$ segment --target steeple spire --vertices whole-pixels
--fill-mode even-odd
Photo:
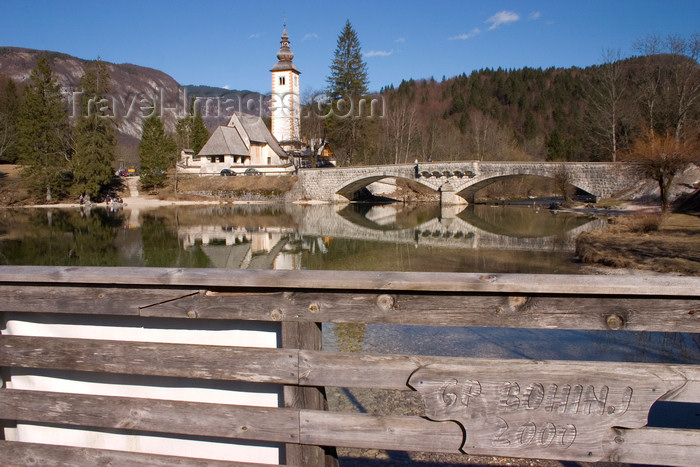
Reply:
[[[289,46],[289,37],[286,30],[286,24],[284,24],[280,44],[281,44],[280,49],[277,54],[278,61],[270,71],[277,71],[292,70],[298,73],[300,73],[292,61],[294,57],[294,55]]]

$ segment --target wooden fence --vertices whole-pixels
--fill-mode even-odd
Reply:
[[[197,269],[31,267],[0,267],[0,309],[5,325],[0,340],[0,360],[4,383],[0,393],[0,417],[7,433],[0,442],[1,465],[228,465],[228,461],[113,449],[110,445],[82,446],[55,445],[56,439],[24,440],[18,427],[77,427],[98,432],[154,436],[280,446],[280,465],[333,465],[335,446],[581,461],[611,461],[653,464],[696,465],[700,455],[700,429],[646,427],[650,407],[657,401],[700,403],[700,365],[577,361],[545,361],[330,352],[321,350],[321,323],[357,323],[430,326],[456,326],[700,333],[700,278],[653,276],[607,276],[297,271],[252,271]],[[283,386],[281,402],[273,407],[147,397],[132,397],[16,387],[14,379],[33,371],[125,378],[140,377],[180,378],[184,381],[225,381]],[[275,348],[159,342],[103,339],[97,334],[85,338],[26,335],[12,331],[8,323],[23,320],[48,326],[83,317],[111,324],[135,319],[144,326],[153,320],[180,330],[196,324],[266,322],[279,327],[282,344]],[[424,405],[424,416],[382,415],[327,411],[323,388],[327,387],[388,389],[419,392]]]

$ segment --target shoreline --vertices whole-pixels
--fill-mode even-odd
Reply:
[[[153,198],[133,197],[135,198],[124,198],[121,208],[152,209],[162,207],[178,206],[213,205],[240,205],[263,204],[282,204],[278,201],[221,199],[223,200],[173,200]],[[72,203],[38,204],[14,205],[0,205],[0,209],[22,209],[26,208],[43,209],[50,209],[54,208],[61,209],[88,208],[108,208],[112,207],[104,202],[86,204]],[[305,205],[328,204],[321,201],[305,200],[299,200],[287,204]]]

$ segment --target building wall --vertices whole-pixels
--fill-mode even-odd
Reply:
[[[272,86],[271,113],[272,133],[278,141],[300,140],[300,107],[299,74],[292,70],[272,71]],[[280,82],[284,79],[284,83]]]

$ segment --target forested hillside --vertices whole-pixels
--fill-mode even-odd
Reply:
[[[603,161],[618,160],[629,151],[634,141],[652,128],[659,133],[698,143],[700,112],[700,69],[696,60],[680,54],[656,54],[621,60],[611,60],[602,65],[587,68],[495,70],[485,69],[438,81],[434,79],[404,81],[397,87],[384,88],[374,98],[386,104],[383,118],[365,118],[365,144],[353,163],[358,164],[409,163],[415,159],[452,160],[474,159],[489,160],[544,160]],[[339,159],[343,162],[342,141],[334,141]],[[313,125],[307,125],[306,130],[313,131]]]

